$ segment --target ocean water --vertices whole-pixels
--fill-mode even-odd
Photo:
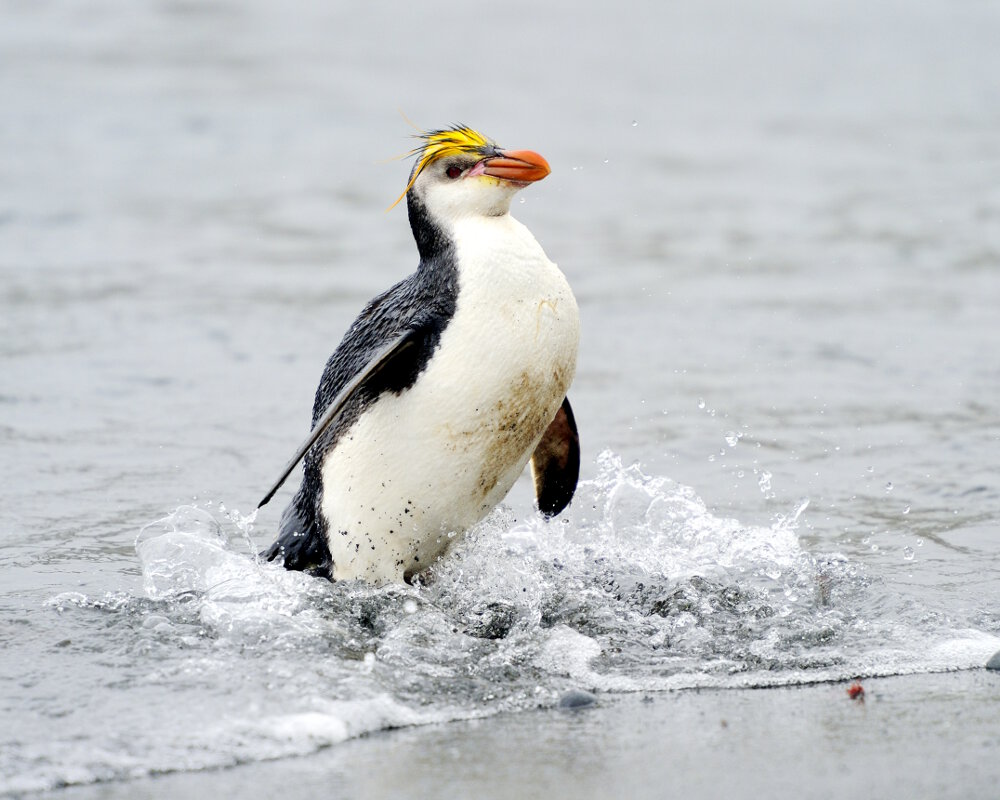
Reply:
[[[980,667],[1000,645],[1000,407],[1000,104],[996,103],[1000,9],[995,3],[848,3],[814,9],[775,0],[742,8],[714,2],[649,10],[643,3],[520,5],[455,12],[429,3],[408,10],[331,4],[36,2],[0,2],[0,543],[0,793],[14,793],[306,755],[373,731],[555,708],[567,691],[618,693],[775,686]],[[258,563],[293,485],[256,516],[249,512],[306,431],[321,366],[363,303],[416,266],[404,213],[385,211],[405,184],[411,128],[403,115],[425,128],[466,121],[508,146],[539,150],[554,173],[513,207],[569,278],[580,302],[584,338],[572,397],[584,448],[583,481],[570,512],[549,523],[535,516],[526,480],[415,587],[332,584]]]

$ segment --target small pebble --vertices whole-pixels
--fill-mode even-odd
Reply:
[[[565,709],[574,710],[588,707],[595,704],[597,699],[595,695],[589,692],[581,690],[569,690],[560,697],[558,704],[558,708]]]
[[[996,671],[1000,671],[1000,651],[996,651],[986,664],[986,669]]]

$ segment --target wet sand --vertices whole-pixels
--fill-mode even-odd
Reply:
[[[383,732],[355,740],[308,757],[258,763],[222,770],[170,774],[128,782],[79,787],[43,796],[68,800],[193,797],[292,798],[677,798],[996,798],[1000,779],[999,674],[983,670],[863,680],[864,700],[851,700],[847,682],[765,690],[720,690],[628,695],[599,695],[596,705],[575,711],[544,709],[467,722]]]

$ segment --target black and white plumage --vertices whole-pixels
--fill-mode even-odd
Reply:
[[[502,500],[531,458],[540,510],[550,516],[560,512],[572,498],[579,470],[579,449],[575,421],[565,394],[574,376],[579,333],[578,308],[566,279],[529,232],[508,213],[514,193],[549,174],[547,162],[532,151],[505,151],[466,126],[425,133],[405,196],[420,263],[416,272],[369,302],[326,364],[313,407],[313,433],[300,450],[305,454],[303,483],[282,516],[278,539],[265,554],[269,561],[281,558],[288,569],[307,569],[334,579],[363,579],[377,584],[408,579],[432,564],[454,537],[479,521]]]

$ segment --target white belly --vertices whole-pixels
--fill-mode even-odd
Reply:
[[[396,581],[427,568],[447,547],[452,538],[483,518],[510,490],[566,394],[574,374],[579,334],[578,308],[565,278],[522,225],[508,217],[467,219],[455,229],[460,285],[455,315],[443,333],[438,348],[413,386],[398,396],[386,392],[339,441],[322,465],[324,513],[336,580],[361,578],[376,583]]]

